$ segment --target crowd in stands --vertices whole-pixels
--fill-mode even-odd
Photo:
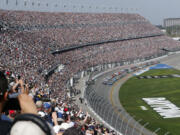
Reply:
[[[3,77],[2,73],[5,75],[8,80],[8,94],[7,101],[10,101],[10,99],[15,99],[13,100],[14,102],[16,98],[22,94],[26,94],[29,95],[28,98],[33,99],[34,105],[36,105],[36,109],[34,109],[34,113],[38,115],[49,124],[53,133],[59,135],[71,135],[72,133],[70,134],[65,133],[70,131],[76,129],[80,132],[76,135],[88,135],[90,134],[95,135],[100,134],[111,135],[116,133],[114,131],[110,131],[100,123],[98,123],[95,119],[91,118],[87,111],[85,114],[77,105],[70,101],[68,97],[67,96],[63,96],[56,98],[51,95],[51,91],[47,85],[46,84],[44,88],[40,87],[36,84],[33,85],[23,81],[23,77],[22,79],[21,76],[17,76],[13,73],[8,71],[2,71],[4,72],[0,72],[1,79]],[[20,103],[21,108],[21,112],[18,110],[13,110],[18,108],[18,105],[12,102],[10,103],[14,105],[12,106],[8,106],[7,108],[7,104],[1,115],[1,120],[5,120],[10,122],[14,120],[18,115],[23,114],[22,110],[23,110],[22,106]],[[19,135],[22,131],[25,135],[27,132],[32,133],[34,132],[27,129],[26,127],[27,131],[23,129],[27,125],[19,125],[21,126],[21,130],[20,127],[16,127],[12,126],[10,133],[15,132],[14,134]],[[2,81],[0,78],[0,85]],[[36,132],[39,130],[34,129]],[[29,106],[25,106],[29,108],[31,107]],[[20,100],[20,97],[17,98]],[[16,128],[18,129],[13,129]]]
[[[18,30],[20,35],[24,35],[24,32],[21,33],[21,31],[28,31],[34,34],[40,36],[42,40],[43,38],[51,39],[49,41],[51,45],[50,47],[54,49],[64,48],[65,47],[83,44],[90,42],[104,41],[116,39],[124,39],[132,37],[143,36],[147,35],[162,34],[157,28],[152,26],[149,22],[139,15],[137,14],[92,14],[62,13],[57,14],[55,13],[48,13],[26,12],[25,13],[18,11],[2,11],[2,15],[0,18],[4,23],[9,25],[11,28],[15,28],[15,30]]]
[[[97,14],[65,13],[47,13],[18,11],[6,11],[0,10],[1,15],[0,20],[8,28],[4,31],[0,31],[0,64],[1,70],[5,70],[7,75],[16,78],[14,84],[18,83],[17,76],[21,76],[25,80],[32,86],[29,92],[37,106],[39,115],[48,121],[53,126],[56,133],[67,130],[69,128],[76,127],[80,127],[82,133],[89,132],[86,134],[108,134],[110,131],[102,125],[98,123],[87,114],[81,113],[81,110],[74,103],[70,102],[67,96],[67,91],[66,84],[70,78],[76,73],[87,69],[92,66],[110,63],[140,59],[145,59],[154,56],[156,57],[166,53],[161,49],[164,48],[171,50],[176,50],[180,49],[179,43],[163,35],[138,39],[127,40],[111,43],[106,43],[99,45],[90,46],[65,52],[57,55],[52,55],[51,51],[62,48],[66,48],[71,46],[84,44],[86,43],[106,41],[114,39],[127,39],[131,37],[144,36],[151,35],[162,34],[159,29],[153,26],[146,20],[138,14]],[[44,76],[46,72],[54,66],[62,63],[65,67],[60,72],[56,72],[45,81]],[[6,114],[9,114],[10,118],[14,117],[18,112],[11,110]]]

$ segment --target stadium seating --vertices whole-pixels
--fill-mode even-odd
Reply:
[[[92,66],[108,63],[112,63],[140,59],[149,59],[152,57],[150,56],[157,57],[164,54],[163,48],[170,50],[179,50],[180,48],[179,43],[167,37],[157,28],[152,25],[144,18],[137,14],[106,14],[70,13],[46,13],[22,11],[8,11],[0,10],[1,15],[0,18],[7,27],[8,29],[2,33],[0,33],[0,44],[1,48],[0,63],[0,67],[7,71],[11,71],[15,74],[27,79],[31,83],[39,85],[39,87],[44,87],[45,84],[44,73],[50,70],[55,66],[59,64],[65,65],[64,69],[60,72],[55,72],[49,77],[48,84],[49,87],[53,92],[54,97],[63,98],[66,93],[66,85],[65,85],[71,76],[79,71],[83,71]],[[67,51],[56,55],[52,55],[51,52],[55,50],[74,46],[83,45],[90,43],[109,41],[118,39],[124,39],[126,40],[109,43],[105,43]],[[130,39],[133,37],[144,37],[137,39]]]

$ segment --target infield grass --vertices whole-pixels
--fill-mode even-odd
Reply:
[[[121,103],[128,113],[132,116],[134,115],[136,120],[142,119],[144,120],[140,123],[143,124],[149,121],[149,125],[145,128],[151,129],[149,130],[154,131],[158,128],[160,128],[160,129],[157,134],[159,135],[163,135],[168,132],[170,132],[171,133],[167,135],[180,135],[180,118],[171,118],[165,119],[152,109],[147,103],[142,100],[142,98],[163,97],[164,97],[178,107],[180,107],[180,78],[171,78],[151,79],[138,79],[135,77],[131,77],[128,81],[124,83],[120,89],[119,95]],[[180,74],[180,70],[170,69],[162,69],[158,70],[151,70],[141,75],[141,76],[154,75],[152,76],[159,75]],[[139,107],[141,106],[145,106],[148,110],[143,110]]]

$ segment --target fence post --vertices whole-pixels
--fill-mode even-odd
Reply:
[[[98,113],[98,109],[100,101],[101,101],[101,97],[97,96],[96,95],[97,99],[96,108],[95,106],[96,110],[95,108],[96,112],[97,113]]]
[[[169,131],[164,134],[165,135],[167,135],[171,133]]]
[[[94,102],[95,100],[94,105],[94,109],[95,113],[97,109],[97,104],[98,100],[96,93],[94,97],[95,98]]]
[[[96,97],[95,93],[92,94],[94,95],[93,98],[92,107],[95,111],[95,103],[96,101],[95,97]]]
[[[100,111],[100,114],[102,114],[102,118],[104,119],[103,108],[104,107],[102,107]],[[105,111],[106,107],[107,103],[106,104],[105,100],[103,105],[105,108],[104,109],[104,113],[106,110]]]
[[[103,109],[102,103],[103,105],[103,98],[101,97],[97,97],[100,99],[98,103],[99,108],[97,112],[98,113],[100,114],[98,115],[102,114],[100,112],[102,107]]]
[[[111,124],[113,127],[112,123],[113,121],[114,109],[112,115],[111,120]]]
[[[125,135],[127,134],[128,127],[129,123],[135,116],[132,117],[128,120],[125,132]]]
[[[108,111],[106,122],[107,120],[108,122],[109,113],[111,110],[110,108]]]
[[[136,122],[134,126],[132,131],[132,135],[134,135],[134,132],[137,124],[141,121],[143,120],[141,119],[140,119],[137,121]]]
[[[122,118],[122,124],[121,122],[120,133],[122,131],[123,123],[125,119],[128,115],[125,111],[122,112],[125,112],[125,117]]]
[[[90,92],[88,98],[90,105],[91,106],[92,106],[93,100],[93,92]],[[87,95],[86,94],[86,96],[87,96]]]
[[[148,122],[146,122],[142,127],[140,131],[140,135],[142,135],[142,132],[145,127],[146,126],[150,123]]]
[[[119,115],[117,113],[118,118],[116,119],[115,128],[116,130],[117,128],[117,123],[119,119]]]
[[[104,114],[106,114],[106,110],[109,104],[108,102],[106,105],[106,107],[104,111],[103,117],[107,116]],[[104,120],[105,120],[105,119],[104,118]]]
[[[151,134],[154,135],[162,128],[158,128]]]

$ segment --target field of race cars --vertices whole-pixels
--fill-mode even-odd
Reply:
[[[110,90],[113,85],[120,79],[124,77],[130,73],[134,72],[134,71],[142,69],[147,67],[151,65],[152,64],[164,63],[172,66],[177,69],[180,69],[180,64],[178,63],[180,56],[180,54],[174,54],[162,59],[159,61],[155,63],[146,63],[146,65],[142,65],[129,67],[119,70],[112,72],[108,74],[103,75],[99,78],[96,81],[96,83],[94,87],[96,87],[96,89],[95,89],[99,96],[100,95],[104,97],[106,98],[104,99],[110,100],[109,98],[110,94]],[[158,127],[155,129],[158,129],[159,133],[160,132]],[[116,95],[113,97],[114,99],[116,98],[118,97],[115,97]],[[170,132],[165,132],[168,134],[170,134]],[[134,124],[132,121],[131,124]],[[99,84],[97,83],[101,83],[101,85]],[[104,87],[100,86],[103,85]],[[107,89],[104,88],[107,87]],[[107,92],[104,92],[105,91]]]

